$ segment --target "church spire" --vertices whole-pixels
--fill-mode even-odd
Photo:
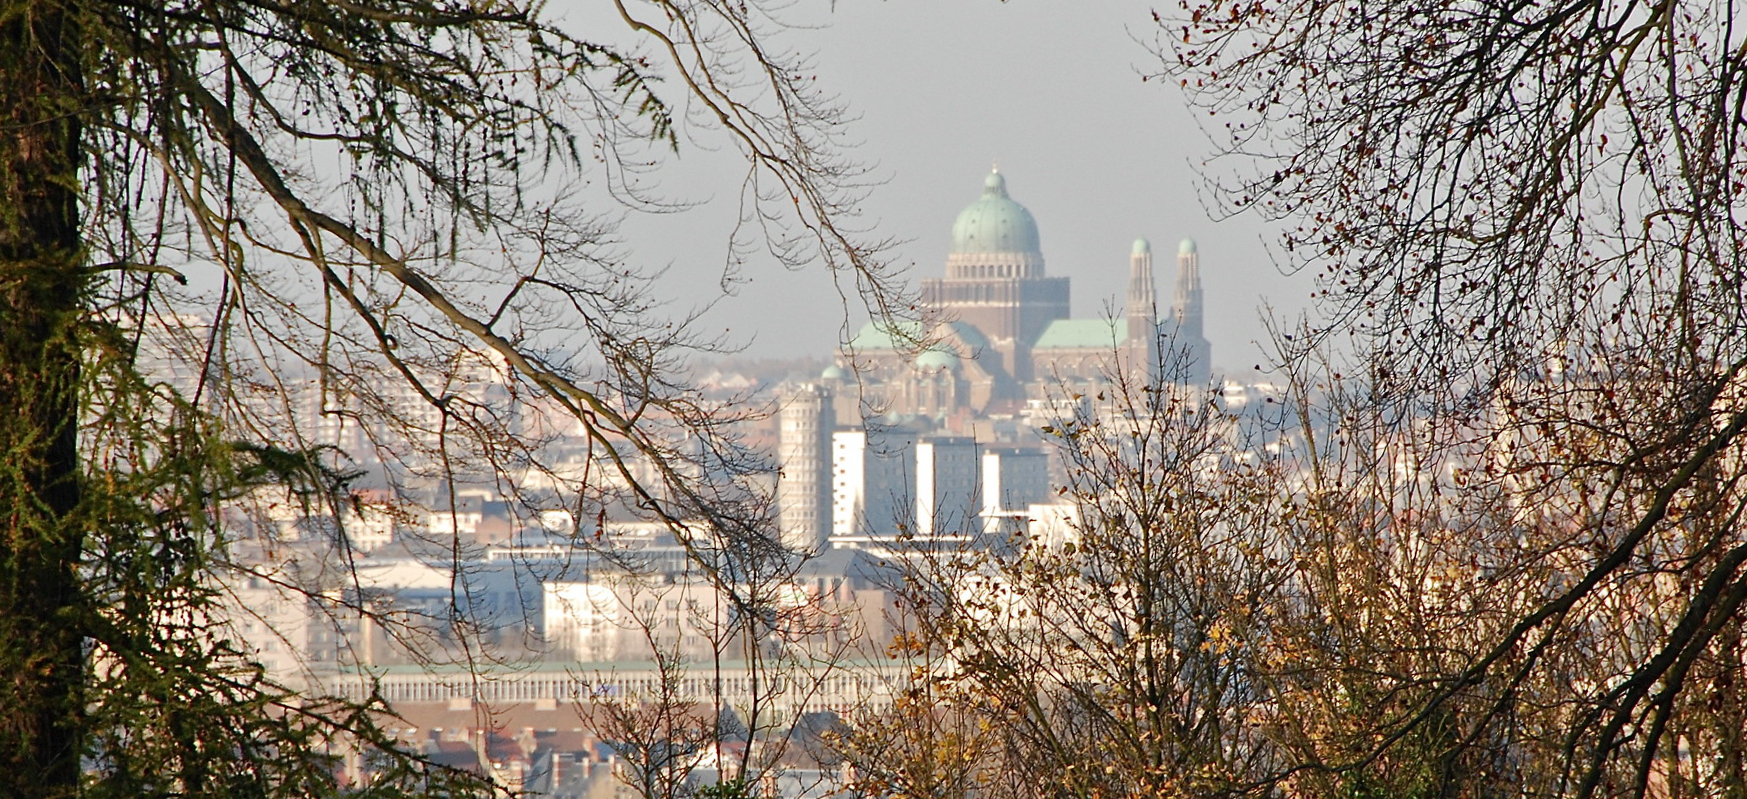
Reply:
[[[1149,327],[1156,325],[1157,301],[1150,243],[1142,237],[1134,242],[1131,258],[1131,268],[1124,313],[1132,326],[1139,322]],[[1142,331],[1131,329],[1129,335],[1133,337],[1141,335]]]
[[[1197,246],[1192,239],[1184,239],[1178,248],[1178,269],[1173,306],[1174,336],[1173,347],[1180,361],[1179,373],[1184,381],[1191,384],[1203,384],[1209,379],[1211,366],[1211,348],[1204,335],[1203,322],[1203,299]]]
[[[1192,239],[1184,239],[1179,248],[1177,277],[1173,307],[1173,315],[1177,321],[1179,338],[1187,340],[1201,339],[1203,330],[1202,305],[1203,301],[1197,247]]]

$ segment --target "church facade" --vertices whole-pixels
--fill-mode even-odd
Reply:
[[[1030,212],[1008,195],[1005,177],[996,170],[986,177],[981,196],[957,216],[944,276],[922,281],[922,321],[897,329],[879,322],[865,324],[823,377],[827,382],[860,379],[861,411],[947,420],[1010,413],[1032,400],[1042,400],[1116,380],[1149,381],[1163,378],[1193,384],[1207,382],[1211,350],[1203,335],[1198,252],[1192,240],[1179,246],[1175,297],[1165,321],[1158,318],[1151,246],[1144,238],[1133,242],[1123,316],[1116,318],[1072,319],[1069,278],[1047,275],[1037,225]],[[839,421],[848,422],[850,408],[839,409]]]

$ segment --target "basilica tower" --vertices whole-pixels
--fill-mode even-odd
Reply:
[[[1167,342],[1173,355],[1165,361],[1170,370],[1181,381],[1195,386],[1207,383],[1211,373],[1211,348],[1203,333],[1203,301],[1197,245],[1192,239],[1184,239],[1179,245],[1177,278],[1172,313],[1173,323],[1168,332],[1173,335]]]
[[[1134,242],[1131,254],[1130,274],[1125,305],[1125,314],[1127,322],[1127,339],[1131,352],[1126,356],[1132,361],[1138,360],[1138,365],[1150,368],[1155,359],[1158,335],[1157,304],[1151,244],[1142,237]]]

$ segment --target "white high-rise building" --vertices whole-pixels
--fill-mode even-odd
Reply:
[[[973,532],[979,505],[978,457],[975,439],[967,437],[929,437],[918,440],[915,446],[915,534],[919,537],[937,537]]]
[[[871,434],[867,429],[837,431],[833,436],[832,531],[833,538],[889,537],[897,534],[899,524],[909,524],[915,491],[913,483],[916,437],[907,431],[876,428]]]
[[[814,384],[801,384],[784,397],[780,413],[779,456],[780,472],[777,489],[780,534],[783,544],[792,551],[813,554],[824,550],[832,525],[832,429],[834,418],[830,389]]]
[[[1011,535],[1024,531],[1027,509],[1030,505],[1048,502],[1050,498],[1049,468],[1048,457],[1043,450],[1031,447],[985,447],[981,456],[981,506],[982,528],[986,534]]]
[[[888,539],[907,534],[922,538],[975,533],[981,493],[978,447],[973,438],[919,436],[903,430],[841,430],[833,436],[832,532],[843,546],[853,540]]]
[[[832,521],[831,534],[833,538],[843,538],[858,535],[862,532],[866,504],[867,456],[867,435],[865,430],[839,430],[832,434]]]

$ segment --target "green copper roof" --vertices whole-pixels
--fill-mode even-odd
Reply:
[[[1144,238],[1137,238],[1134,243],[1132,252],[1137,255],[1150,253],[1151,249],[1150,242]]]
[[[1030,212],[1008,196],[1003,175],[992,171],[985,181],[985,187],[982,197],[961,212],[953,227],[952,253],[984,253],[1007,252],[1040,253],[1038,228]]]
[[[874,321],[870,321],[862,326],[851,340],[850,347],[857,351],[880,350],[894,350],[901,349],[900,338],[912,340],[920,336],[920,325],[911,321],[898,325],[896,331],[890,324]]]
[[[850,347],[857,351],[899,350],[908,348],[909,343],[923,337],[920,324],[914,321],[904,322],[895,327],[883,322],[871,321],[862,326],[851,340]],[[988,347],[987,339],[973,326],[964,322],[952,322],[945,325],[949,330],[940,332],[953,336],[974,354]],[[948,350],[955,347],[949,343],[944,345]]]
[[[830,365],[821,373],[821,379],[830,380],[841,380],[845,378],[846,374],[843,369],[836,365]]]
[[[939,350],[930,350],[924,352],[915,359],[915,365],[919,368],[926,370],[950,369],[955,367],[959,359],[951,353]]]
[[[1109,320],[1101,319],[1064,319],[1052,322],[1045,330],[1034,345],[1033,349],[1110,349],[1126,340],[1128,336],[1128,322],[1124,319]]]
[[[1186,238],[1181,241],[1179,248],[1179,255],[1197,254],[1197,246],[1194,239]]]

